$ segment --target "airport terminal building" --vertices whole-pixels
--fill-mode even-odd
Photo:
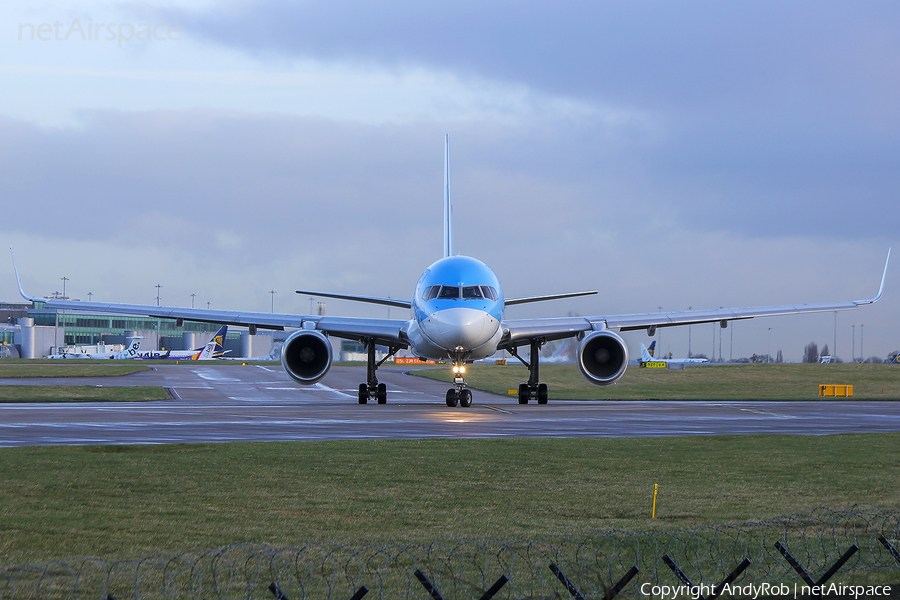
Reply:
[[[45,308],[42,302],[28,303],[0,303],[0,348],[7,347],[5,352],[0,351],[0,355],[36,358],[58,353],[65,348],[103,344],[124,344],[128,337],[142,336],[141,350],[188,350],[203,346],[219,328],[219,324],[185,321],[180,324],[175,320],[113,314],[74,312]],[[272,352],[276,339],[272,331],[250,336],[250,331],[230,328],[223,345],[229,356],[237,358],[266,356]]]

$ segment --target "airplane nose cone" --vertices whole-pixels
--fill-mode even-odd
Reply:
[[[496,332],[500,323],[489,314],[481,310],[465,308],[452,308],[435,312],[423,321],[421,325],[425,334],[434,342],[448,350],[460,347],[467,349],[477,348],[489,341]]]

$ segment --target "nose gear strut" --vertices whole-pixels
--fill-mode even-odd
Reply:
[[[464,377],[466,370],[466,362],[461,352],[457,352],[453,359],[453,364],[452,371],[454,375],[453,383],[455,387],[448,390],[446,396],[446,403],[448,407],[454,407],[458,405],[465,408],[471,407],[472,401],[472,392],[466,386]]]

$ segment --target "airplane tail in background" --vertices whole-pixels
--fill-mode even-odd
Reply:
[[[650,345],[649,350],[642,342],[641,347],[641,358],[642,362],[651,362],[653,359],[653,355],[655,348],[656,341],[655,340]]]
[[[140,348],[142,337],[139,336],[127,339],[127,347],[121,352],[114,355],[113,358],[118,359],[130,359],[136,357]]]
[[[224,355],[225,353],[223,345],[225,337],[227,333],[227,325],[223,325],[216,333],[210,341],[196,354],[191,357],[192,360],[210,360]]]
[[[449,139],[449,134],[445,134],[445,153],[444,176],[444,234],[443,257],[448,257],[453,256],[452,213],[452,208],[450,192],[450,162]]]

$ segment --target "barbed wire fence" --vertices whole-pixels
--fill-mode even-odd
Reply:
[[[819,509],[765,521],[664,532],[589,531],[568,537],[505,541],[491,540],[441,539],[428,544],[376,545],[309,544],[276,548],[263,544],[246,543],[166,557],[158,556],[126,561],[110,561],[93,558],[0,568],[0,600],[34,598],[148,599],[152,598],[332,600],[358,600],[368,592],[367,600],[460,600],[477,599],[520,600],[542,598],[610,599],[617,594],[635,597],[640,583],[675,586],[683,582],[717,584],[733,573],[740,584],[812,582],[825,576],[836,566],[842,576],[882,573],[890,580],[900,581],[900,515],[858,504],[846,510]]]

